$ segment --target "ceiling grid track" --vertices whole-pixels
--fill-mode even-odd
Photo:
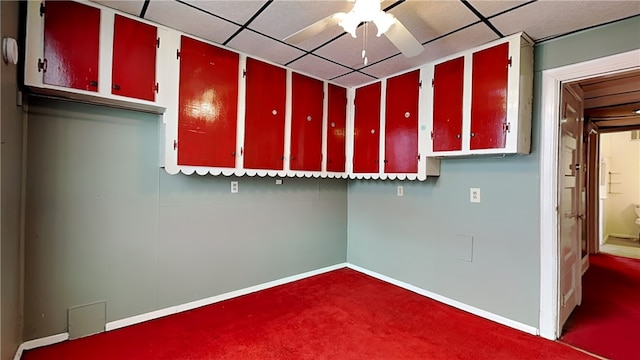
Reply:
[[[461,0],[462,3],[480,19],[486,25],[495,33],[500,37],[498,38],[503,38],[504,36],[491,22],[474,7],[466,0]]]
[[[267,7],[273,3],[273,0],[268,0],[258,11],[251,16],[248,21],[244,24],[232,35],[221,45],[226,45],[244,30],[248,29],[248,25],[250,25]]]

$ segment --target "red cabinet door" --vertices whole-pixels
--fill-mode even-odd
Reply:
[[[222,167],[235,167],[237,120],[239,57],[237,53],[213,46],[188,37],[181,36],[178,127],[178,165]]]
[[[464,57],[459,57],[440,64],[436,65],[434,70],[433,93],[433,131],[432,135],[433,143],[433,151],[453,151],[462,149],[463,103],[464,71]]]
[[[112,94],[151,101],[155,101],[156,69],[157,27],[115,14],[114,22],[113,57],[112,66]]]
[[[418,165],[418,107],[420,87],[420,70],[413,71],[387,79],[385,106],[385,153],[384,168],[385,173],[417,173]]]
[[[327,171],[336,172],[345,172],[346,155],[345,153],[346,141],[346,115],[347,93],[347,89],[330,83],[328,86],[328,112],[327,141]]]
[[[378,82],[356,89],[355,100],[354,129],[354,142],[353,169],[354,173],[375,173],[379,172],[379,145],[381,86],[381,82]]]
[[[292,112],[291,127],[290,170],[296,170],[317,171],[321,171],[322,153],[322,132],[323,110],[323,82],[294,72],[292,75]]]
[[[483,149],[504,148],[506,144],[508,69],[510,65],[509,54],[509,44],[505,43],[477,52],[473,54],[472,77],[471,132],[470,149]]]
[[[247,57],[246,72],[246,102],[244,148],[244,168],[254,169],[283,170],[286,91],[286,70],[282,68]]]
[[[43,80],[45,84],[98,92],[99,37],[100,21],[100,9],[72,1],[47,1],[45,6],[44,35],[44,57],[46,64]]]

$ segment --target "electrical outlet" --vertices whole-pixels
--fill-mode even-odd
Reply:
[[[470,188],[470,202],[475,203],[480,203],[481,201],[481,197],[480,188]]]
[[[402,197],[404,192],[403,190],[403,186],[397,186],[397,196]]]
[[[281,179],[276,179],[275,182],[276,185],[281,185],[283,184],[283,180]]]
[[[238,181],[231,181],[231,193],[238,193],[239,190]]]

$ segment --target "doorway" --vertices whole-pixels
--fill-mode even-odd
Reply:
[[[542,76],[542,126],[540,147],[541,151],[540,165],[541,183],[540,187],[541,201],[540,215],[541,221],[541,260],[540,269],[541,273],[540,292],[540,335],[546,338],[555,340],[560,336],[562,328],[560,323],[561,303],[563,299],[560,289],[561,259],[559,235],[559,222],[558,218],[559,194],[558,168],[560,139],[559,129],[560,113],[560,104],[562,84],[605,75],[610,75],[632,70],[640,70],[640,49],[629,52],[580,63],[543,71]],[[572,266],[581,266],[580,262],[574,262]]]

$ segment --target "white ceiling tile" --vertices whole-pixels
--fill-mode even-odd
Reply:
[[[222,43],[228,39],[239,27],[230,23],[183,4],[173,1],[151,1],[147,10],[145,18],[149,20],[186,33],[217,43]]]
[[[337,84],[348,87],[355,86],[366,83],[374,81],[375,79],[371,77],[357,72],[352,72],[354,73],[347,74],[331,81]]]
[[[333,42],[317,50],[317,54],[331,60],[352,68],[360,68],[364,66],[362,55],[362,50],[365,45],[363,41],[365,26],[361,26],[357,32],[357,38],[354,38],[347,34]],[[375,26],[369,26],[368,35],[366,38],[366,52],[369,63],[375,62],[394,54],[400,52],[384,35],[378,38],[376,35]]]
[[[143,7],[144,0],[93,0],[91,1],[123,12],[136,16],[139,16]]]
[[[423,43],[434,38],[479,21],[478,17],[473,14],[470,10],[459,1],[436,1],[410,0],[403,3],[389,11],[414,35],[419,42]]]
[[[491,19],[492,23],[505,34],[509,34],[524,31],[535,40],[539,40],[563,34],[588,27],[640,14],[640,1],[539,1]]]
[[[273,37],[281,40],[297,32],[314,23],[338,12],[347,12],[352,8],[353,4],[347,1],[302,1],[276,0],[261,13],[249,26],[250,28]],[[293,44],[303,49],[308,50],[313,49],[343,32],[337,24],[328,28],[319,34],[298,44]]]
[[[469,3],[484,16],[488,18],[496,14],[508,10],[527,2],[529,1],[501,0],[470,0]]]
[[[245,30],[240,33],[226,45],[239,51],[279,64],[285,64],[305,53],[288,45],[286,45],[249,30]]]
[[[218,1],[208,0],[204,1],[200,0],[183,0],[184,2],[224,18],[242,25],[248,21],[267,1],[248,0],[224,1]]]
[[[342,66],[330,62],[313,55],[307,55],[298,60],[295,61],[288,65],[292,69],[314,76],[324,79],[330,79],[349,72],[350,70]]]
[[[475,47],[497,39],[497,35],[483,24],[477,24],[470,27],[432,42],[425,45],[425,51],[416,57],[409,58],[399,55],[385,61],[369,66],[362,70],[377,77],[385,77],[389,75],[405,71],[422,65]]]

